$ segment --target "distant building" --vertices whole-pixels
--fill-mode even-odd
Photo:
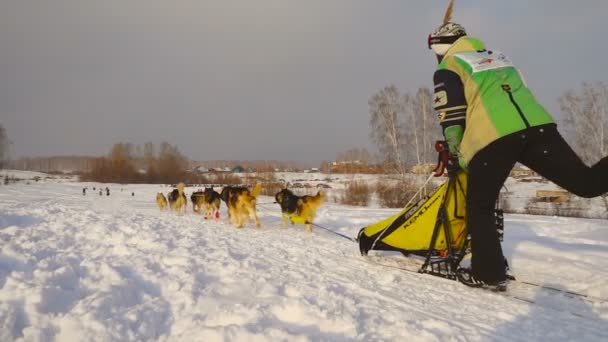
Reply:
[[[209,169],[201,165],[194,167],[192,171],[194,173],[200,173],[198,174],[204,173],[208,173],[209,171]]]
[[[365,162],[358,160],[352,161],[336,161],[332,162],[329,166],[329,173],[343,173],[350,174],[354,173],[373,174],[380,174],[384,173],[384,167],[377,165],[371,165]]]
[[[510,172],[510,176],[516,178],[521,178],[537,176],[537,173],[530,169],[522,165],[519,165],[521,166],[515,168]]]

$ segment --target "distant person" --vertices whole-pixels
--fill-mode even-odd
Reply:
[[[602,159],[592,167],[586,166],[559,133],[553,118],[536,99],[524,81],[520,72],[504,54],[488,49],[481,40],[467,36],[464,27],[451,21],[453,0],[450,0],[443,22],[428,38],[428,47],[433,50],[439,64],[434,74],[434,106],[439,115],[440,124],[452,158],[448,172],[453,175],[460,168],[468,171],[467,205],[467,225],[472,241],[472,252],[471,271],[475,282],[484,284],[491,289],[501,291],[506,290],[507,277],[505,260],[497,232],[494,211],[500,190],[514,165],[519,162],[563,188],[579,196],[589,198],[608,193],[608,156]]]
[[[82,195],[86,195],[86,187],[82,189]]]
[[[99,191],[99,195],[102,196],[103,194],[103,192],[101,188]]]
[[[109,196],[110,196],[110,190],[107,186],[105,189],[106,191],[106,195]]]
[[[132,194],[133,197],[135,195],[133,191]]]

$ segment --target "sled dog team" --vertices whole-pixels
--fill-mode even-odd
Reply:
[[[226,204],[230,221],[238,228],[242,228],[246,221],[250,222],[252,216],[257,227],[261,226],[256,210],[256,200],[262,189],[261,184],[257,183],[252,190],[241,186],[224,186],[219,194],[211,187],[194,192],[190,197],[194,212],[199,214],[204,207],[204,219],[216,218],[216,220],[220,218],[220,205],[222,201]],[[312,231],[312,225],[317,209],[325,200],[325,192],[319,191],[315,196],[298,196],[288,189],[283,189],[275,195],[276,202],[280,205],[284,228],[289,222],[305,224],[308,231]],[[160,191],[156,196],[157,207],[162,211],[168,208],[178,213],[185,213],[187,204],[183,183],[179,183],[175,189],[168,193],[166,197]]]

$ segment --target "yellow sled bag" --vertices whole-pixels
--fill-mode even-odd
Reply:
[[[369,250],[393,250],[408,254],[412,253],[422,255],[426,255],[430,248],[440,252],[447,250],[450,245],[452,249],[459,250],[463,248],[466,240],[466,226],[465,213],[467,178],[466,172],[462,171],[440,186],[428,199],[407,207],[397,214],[381,221],[363,228],[359,233],[358,239],[361,253],[365,256]]]

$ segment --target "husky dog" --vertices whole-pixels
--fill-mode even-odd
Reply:
[[[304,195],[306,196],[298,196],[288,189],[283,189],[275,195],[276,202],[280,205],[283,219],[283,227],[287,226],[288,221],[300,223],[305,223],[307,231],[312,231],[312,227],[311,224],[316,214],[316,210],[325,200],[325,193],[321,190],[314,196]]]
[[[256,227],[260,227],[260,223],[256,211],[256,198],[262,190],[261,184],[257,183],[253,190],[242,187],[226,187],[222,189],[221,198],[226,202],[230,219],[233,224],[238,228],[242,228],[245,219],[249,220],[250,214],[255,219]]]
[[[184,214],[186,211],[187,199],[183,191],[185,186],[184,183],[179,183],[175,189],[168,194],[168,201],[170,205],[171,209],[172,209],[179,213],[183,210]]]
[[[204,199],[203,198],[204,194],[202,190],[200,189],[191,194],[191,201],[193,208],[193,212],[198,213],[199,213],[201,207],[202,207]]]
[[[205,188],[205,191],[198,191],[192,194],[191,199],[193,205],[193,209],[195,212],[199,212],[201,207],[205,207],[205,214],[204,218],[206,219],[216,217],[214,218],[219,219],[220,215],[220,204],[221,202],[219,193],[213,190],[213,187]]]
[[[161,211],[165,209],[167,206],[167,200],[164,195],[160,192],[156,194],[156,202],[158,207]]]
[[[219,220],[219,213],[221,201],[220,199],[220,195],[218,192],[214,191],[213,186],[209,188],[205,188],[203,195],[205,210],[205,219],[214,217]]]

